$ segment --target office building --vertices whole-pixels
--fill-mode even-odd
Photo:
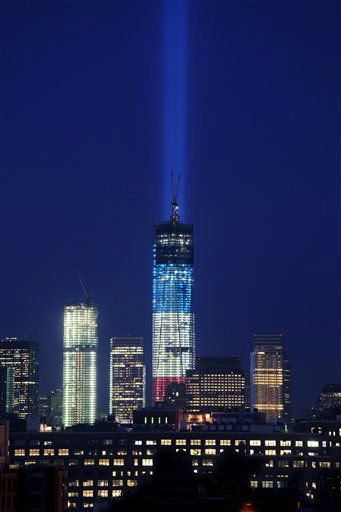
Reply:
[[[97,376],[96,372],[97,362],[97,347],[98,343],[97,328],[97,322],[98,312],[96,307],[88,301],[85,303],[78,303],[65,305],[64,312],[63,378],[63,424],[67,427],[79,423],[93,424],[96,418],[96,392]]]
[[[219,462],[220,455],[226,450],[242,450],[257,461],[257,471],[251,476],[247,485],[253,489],[273,489],[279,493],[287,487],[300,469],[300,479],[295,481],[305,492],[314,495],[318,492],[321,472],[329,469],[335,473],[340,471],[340,458],[338,452],[341,441],[340,421],[334,428],[332,434],[306,431],[299,433],[280,430],[277,425],[253,423],[250,413],[241,424],[236,421],[207,424],[197,425],[177,431],[169,424],[164,424],[157,430],[143,430],[145,419],[140,420],[142,427],[129,431],[112,430],[112,424],[100,424],[98,431],[95,425],[87,430],[75,428],[57,432],[10,432],[9,463],[24,468],[32,464],[33,470],[42,463],[60,468],[67,472],[64,490],[65,508],[78,511],[93,507],[112,498],[118,498],[131,493],[152,476],[156,469],[156,462],[158,451],[165,449],[173,453],[185,453],[190,459],[193,474],[200,477],[211,474]],[[160,411],[153,421],[156,429],[159,416],[169,411]]]
[[[122,423],[132,423],[133,419],[133,411],[145,407],[145,376],[144,353],[143,338],[139,337],[128,337],[114,337],[110,339],[110,398],[109,407],[110,415],[114,415],[117,422]]]
[[[10,366],[2,366],[0,369],[0,417],[4,416],[4,415],[13,411],[14,391],[14,368]]]
[[[284,350],[283,341],[283,335],[254,335],[253,344],[253,350],[251,353],[250,370],[251,394],[251,407],[256,409],[260,412],[264,412],[268,421],[281,418],[287,420],[291,420],[291,414],[290,369],[289,360]]]
[[[326,384],[322,389],[317,401],[317,407],[318,411],[325,412],[332,409],[341,410],[341,384]]]
[[[193,297],[193,225],[181,223],[179,219],[179,208],[176,196],[173,193],[172,210],[170,221],[154,226],[153,265],[153,315],[152,338],[152,358],[153,402],[162,402],[164,399],[166,387],[173,382],[185,382],[186,372],[194,368],[195,362],[195,335]]]
[[[187,372],[186,383],[186,410],[193,412],[198,412],[204,409],[216,410],[220,408],[245,408],[245,375],[241,368],[241,361],[239,357],[197,357],[196,369]]]
[[[6,412],[12,412],[16,414],[21,418],[25,418],[31,414],[37,414],[38,406],[38,366],[39,348],[38,343],[34,341],[20,340],[16,338],[5,338],[0,341],[0,368],[4,368],[2,375],[2,396],[6,395]],[[3,380],[6,379],[6,384]]]

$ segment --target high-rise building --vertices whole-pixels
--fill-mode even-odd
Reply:
[[[6,379],[6,384],[2,383],[2,388],[6,387],[6,412],[12,412],[16,414],[21,418],[25,418],[31,414],[37,414],[38,400],[38,363],[39,347],[38,343],[34,341],[20,340],[16,338],[5,338],[0,341],[0,368],[7,368],[6,373],[3,372],[2,379]]]
[[[55,426],[61,426],[62,424],[62,420],[63,402],[62,397],[63,399],[63,394],[61,389],[56,389],[51,391],[50,395],[50,401],[51,415],[50,420],[52,425]]]
[[[250,370],[251,396],[251,406],[260,412],[265,413],[267,420],[275,420],[281,418],[289,420],[291,416],[291,400],[290,379],[291,381],[289,360],[284,350],[283,341],[283,335],[254,335],[253,342],[253,350],[251,353]]]
[[[199,412],[205,409],[217,410],[221,408],[245,408],[245,376],[241,366],[241,361],[239,357],[197,357],[196,369],[187,372],[186,383],[186,409],[191,412]]]
[[[145,407],[145,376],[144,353],[143,338],[139,337],[113,337],[110,341],[110,392],[109,407],[110,415],[114,415],[117,422],[122,423],[132,423],[133,419],[133,411]]]
[[[70,426],[80,423],[85,423],[90,424],[94,423],[96,418],[97,350],[98,341],[97,330],[97,324],[98,312],[95,306],[88,302],[64,305],[64,337],[63,360],[63,422],[64,426]]]
[[[193,226],[179,222],[179,208],[176,196],[173,194],[171,219],[154,227],[153,264],[153,312],[152,347],[153,402],[163,401],[166,387],[173,382],[185,382],[186,372],[194,368],[195,364],[195,333],[193,299]]]
[[[14,391],[14,366],[0,366],[0,417],[3,417],[4,415],[13,411]]]
[[[316,407],[318,411],[325,412],[331,409],[341,410],[341,384],[326,384],[322,389],[318,398],[317,402]]]

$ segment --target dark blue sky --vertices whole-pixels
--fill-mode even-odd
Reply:
[[[26,336],[39,340],[41,349],[41,387],[43,391],[61,384],[63,303],[83,297],[74,273],[78,268],[91,286],[99,309],[99,407],[107,408],[108,384],[108,340],[111,335],[143,335],[149,368],[151,351],[151,249],[153,224],[163,220],[170,198],[167,190],[169,150],[184,142],[179,156],[173,160],[183,174],[184,185],[181,199],[186,221],[195,224],[195,291],[197,342],[199,354],[240,355],[247,369],[253,333],[284,333],[293,369],[293,396],[297,408],[311,405],[324,382],[340,381],[341,366],[340,335],[340,11],[338,2],[196,2],[185,5],[183,26],[174,31],[176,20],[162,2],[1,2],[2,61],[1,249],[0,336]],[[173,95],[168,82],[176,77]],[[174,102],[179,107],[172,119]]]

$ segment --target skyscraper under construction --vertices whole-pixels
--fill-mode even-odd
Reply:
[[[86,301],[82,303],[67,304],[64,308],[63,378],[63,426],[71,426],[78,423],[92,424],[96,421],[96,390],[97,368],[97,347],[98,343],[97,324],[98,310],[91,302],[91,295],[86,284],[79,275],[80,284],[86,296]]]
[[[193,299],[193,225],[181,223],[179,219],[179,207],[177,199],[177,193],[173,189],[172,210],[170,220],[154,226],[153,265],[153,312],[152,347],[153,402],[163,401],[166,387],[173,382],[184,383],[187,370],[195,369],[195,333]]]

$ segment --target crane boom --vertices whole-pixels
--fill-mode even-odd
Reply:
[[[86,302],[89,304],[91,301],[93,297],[93,295],[86,282],[82,277],[79,271],[76,271],[76,273],[79,283],[84,294],[86,298]]]

